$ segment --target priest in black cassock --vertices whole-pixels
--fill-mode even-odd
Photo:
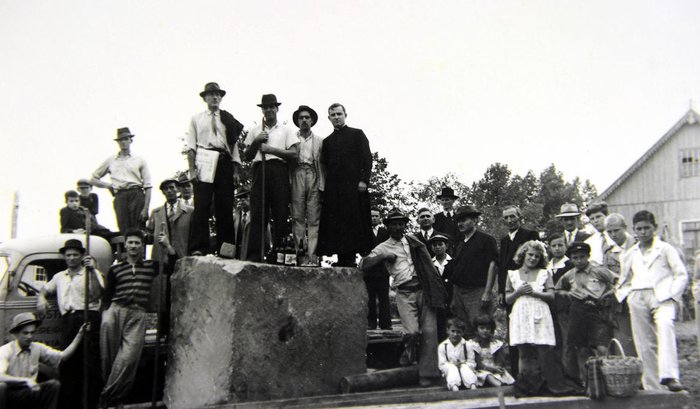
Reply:
[[[330,106],[328,110],[330,120],[334,128],[333,133],[324,139],[321,155],[321,161],[326,170],[326,184],[323,196],[317,253],[321,255],[338,254],[338,266],[355,266],[356,253],[365,254],[371,250],[373,239],[371,224],[369,196],[367,191],[372,167],[372,158],[367,137],[362,130],[345,126],[346,112],[343,105],[336,103]]]

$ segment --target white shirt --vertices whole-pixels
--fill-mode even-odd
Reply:
[[[432,227],[428,230],[419,230],[419,234],[424,238],[427,240],[432,236],[434,230]]]
[[[72,277],[68,274],[68,270],[62,271],[54,275],[52,279],[44,286],[48,294],[56,294],[59,310],[62,315],[72,311],[84,310],[84,274],[85,270],[83,267],[79,272]],[[97,311],[100,309],[101,303],[99,299],[89,302],[89,310]],[[104,288],[104,282],[103,275],[99,270],[95,270],[100,288]]]
[[[611,242],[605,232],[600,232],[596,231],[595,233],[585,240],[585,243],[589,244],[591,248],[590,261],[598,265],[604,265],[604,257],[605,251],[610,246],[609,242]]]
[[[396,260],[392,263],[385,261],[384,263],[393,280],[393,286],[398,286],[411,280],[416,274],[415,268],[410,253],[410,248],[407,239],[403,236],[400,241],[391,237],[376,246],[367,257],[374,257],[380,255],[396,255]],[[360,261],[360,268],[362,269],[364,259]]]
[[[449,254],[446,254],[446,255],[445,259],[441,262],[436,259],[436,257],[433,257],[432,260],[433,263],[436,267],[440,275],[442,276],[444,272],[445,267],[452,258]]]
[[[304,138],[298,131],[297,135],[299,142],[299,149],[298,164],[307,164],[311,165],[314,164],[314,136],[311,132],[308,138]]]
[[[247,147],[252,144],[255,138],[263,132],[263,125],[268,134],[268,142],[266,143],[268,146],[286,150],[299,143],[299,139],[297,136],[295,131],[284,123],[278,121],[274,126],[269,127],[263,123],[255,126],[249,131],[244,142]],[[262,159],[262,155],[259,148],[252,162],[260,162]],[[266,154],[266,160],[284,160],[276,155]]]

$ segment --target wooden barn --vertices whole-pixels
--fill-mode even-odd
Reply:
[[[622,213],[627,221],[631,233],[632,217],[637,211],[647,209],[656,215],[659,228],[658,232],[665,240],[682,249],[687,258],[700,248],[700,115],[693,107],[639,159],[597,198],[607,202],[612,212]]]

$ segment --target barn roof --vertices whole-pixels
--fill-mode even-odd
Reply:
[[[600,195],[598,199],[604,200],[608,197],[639,169],[682,128],[686,125],[691,125],[696,123],[700,123],[700,114],[691,107],[687,113],[683,115],[669,131],[668,131],[628,169]]]

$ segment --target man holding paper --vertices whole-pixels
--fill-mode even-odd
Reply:
[[[234,244],[233,211],[235,182],[234,177],[241,163],[237,145],[238,138],[244,126],[228,112],[220,109],[219,106],[226,91],[222,90],[217,83],[211,82],[206,84],[200,95],[207,105],[207,110],[193,116],[185,136],[185,149],[187,154],[190,176],[194,185],[194,210],[189,247],[192,255],[200,255],[210,253],[209,236],[209,216],[213,196],[216,224],[216,250],[220,251],[224,243]]]

